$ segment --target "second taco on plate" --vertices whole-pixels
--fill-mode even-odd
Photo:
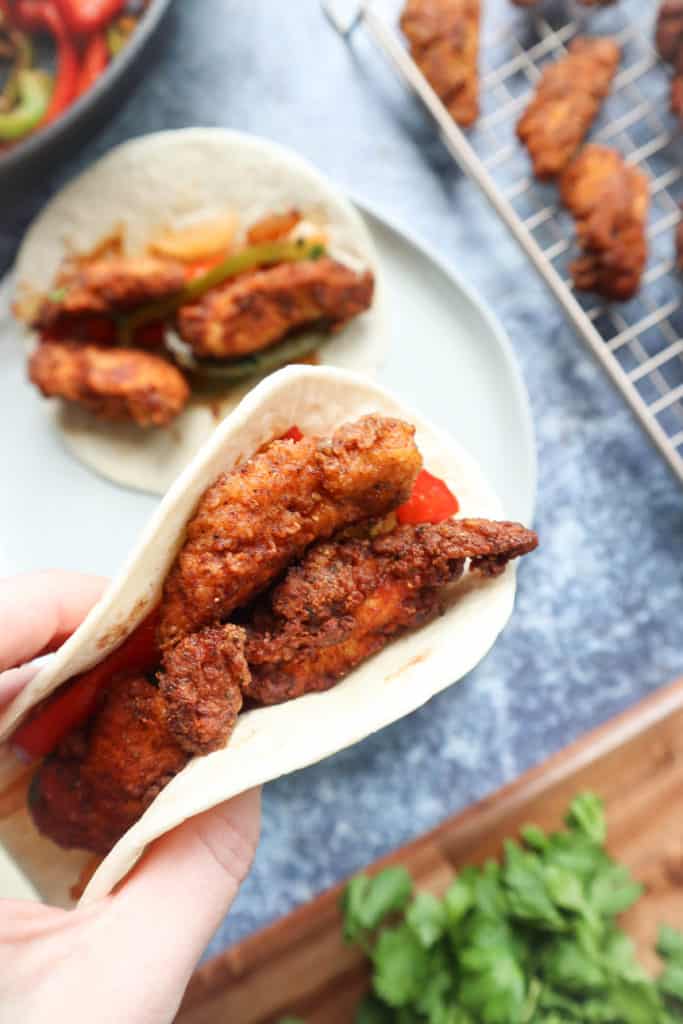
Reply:
[[[29,376],[44,396],[55,398],[56,425],[77,457],[104,476],[125,485],[162,494],[219,421],[261,377],[291,362],[315,362],[372,374],[382,360],[385,340],[384,297],[372,240],[358,212],[318,171],[292,152],[267,140],[217,129],[190,129],[149,135],[117,147],[54,197],[29,230],[17,258],[15,314],[30,332]]]

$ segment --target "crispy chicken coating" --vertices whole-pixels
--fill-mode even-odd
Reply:
[[[58,277],[55,288],[40,307],[35,325],[44,329],[63,317],[117,312],[127,310],[174,295],[185,285],[185,273],[181,264],[145,256],[136,258],[114,257],[80,263],[68,268]]]
[[[159,356],[135,349],[45,341],[39,344],[29,359],[29,377],[46,397],[59,397],[83,406],[101,419],[116,421],[130,420],[143,427],[156,427],[166,425],[182,411],[189,398],[189,387],[182,373],[171,363]]]
[[[90,850],[103,856],[138,819],[160,791],[187,763],[189,756],[176,742],[167,725],[166,704],[159,690],[143,676],[124,677],[112,682],[105,692],[100,709],[83,727],[67,737],[36,772],[29,795],[29,808],[38,829],[63,847]]]
[[[317,539],[327,538],[346,525],[387,514],[408,498],[422,461],[414,440],[414,428],[398,419],[368,416],[339,428],[332,438],[306,437],[299,441],[276,440],[235,469],[221,477],[205,492],[187,528],[186,540],[165,582],[161,613],[160,639],[164,647],[203,627],[226,619],[234,609],[247,603]]]
[[[271,346],[296,329],[312,324],[338,328],[370,307],[373,298],[374,280],[371,271],[359,274],[330,258],[290,263],[285,263],[243,275],[221,287],[212,290],[196,303],[184,306],[178,313],[178,331],[198,356],[220,358],[240,357]]]
[[[536,534],[515,523],[498,523],[485,520],[449,520],[439,525],[400,526],[390,533],[373,539],[354,539],[319,543],[258,603],[247,629],[247,658],[252,676],[244,695],[260,703],[273,704],[312,692],[327,690],[368,657],[385,647],[394,635],[421,624],[439,611],[442,589],[462,576],[466,558],[472,559],[470,570],[488,575],[501,573],[508,561],[536,548]]]
[[[242,703],[241,687],[246,686],[250,677],[244,654],[244,631],[233,624],[220,627],[208,628],[199,633],[187,636],[163,654],[163,671],[159,675],[159,689],[166,703],[168,728],[182,749],[189,754],[202,755],[224,747],[233,731]]]
[[[579,290],[592,290],[610,299],[627,300],[637,292],[647,260],[646,224],[649,206],[649,183],[645,174],[637,168],[628,165],[617,151],[605,146],[587,145],[564,172],[561,181],[562,200],[576,218],[578,241],[584,254],[570,266],[575,285]]]
[[[535,94],[517,126],[518,137],[528,147],[536,176],[544,181],[563,171],[587,134],[609,89],[619,63],[620,53],[617,43],[609,38],[592,39],[578,38],[570,45],[568,55],[549,66],[543,72]]]
[[[430,84],[457,123],[464,127],[472,125],[478,117],[479,108],[478,58],[480,26],[480,0],[407,0],[400,22],[402,30],[410,45],[412,56]]]
[[[673,66],[675,72],[671,87],[671,112],[683,119],[683,0],[666,0],[661,4],[658,14],[656,32],[656,45],[661,57]]]

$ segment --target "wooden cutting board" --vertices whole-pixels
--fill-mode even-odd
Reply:
[[[441,894],[461,867],[501,854],[503,840],[530,822],[549,830],[559,827],[571,798],[588,787],[606,800],[611,850],[647,886],[647,895],[623,920],[637,943],[645,966],[656,967],[651,951],[660,921],[683,927],[683,683],[682,679],[587,736],[490,797],[443,823],[440,827],[371,866],[371,872],[398,861],[409,869],[419,887]],[[337,905],[340,885],[204,965],[193,977],[177,1019],[178,1024],[267,1024],[289,1013],[303,1017],[310,1024],[348,1024],[369,980],[361,957],[342,943]]]

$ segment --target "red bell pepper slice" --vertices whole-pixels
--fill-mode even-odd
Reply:
[[[110,54],[106,36],[103,31],[95,33],[87,42],[83,52],[80,72],[77,87],[77,96],[81,95],[88,91],[100,77],[108,66]]]
[[[304,436],[300,429],[295,425],[294,425],[278,439],[280,440],[292,440],[296,442],[302,440]]]
[[[69,28],[72,32],[83,35],[88,35],[105,27],[112,19],[120,14],[125,6],[126,0],[57,0],[61,13]]]
[[[75,316],[65,315],[41,332],[41,339],[47,341],[53,341],[76,340],[92,344],[111,345],[115,343],[117,335],[116,324],[110,317],[95,315],[83,315]]]
[[[95,708],[99,694],[115,675],[125,671],[131,673],[148,671],[158,665],[159,655],[156,637],[159,615],[156,609],[147,616],[127,639],[97,665],[68,681],[42,703],[15,732],[11,739],[11,744],[33,758],[39,758],[49,755],[67,734],[84,723]]]
[[[434,476],[422,468],[416,479],[411,496],[407,502],[398,509],[396,513],[398,522],[402,524],[422,524],[427,523],[436,524],[446,520],[459,511],[459,502],[449,489],[443,480]]]
[[[58,118],[77,96],[80,71],[80,63],[76,45],[70,34],[60,10],[52,0],[17,0],[16,13],[20,26],[28,30],[46,31],[54,37],[57,48],[57,70],[55,84],[49,106],[42,123],[48,124]]]

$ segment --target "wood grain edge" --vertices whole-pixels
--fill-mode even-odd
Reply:
[[[484,858],[480,845],[499,847],[500,835],[514,830],[514,822],[529,821],[528,809],[554,794],[550,807],[544,808],[544,819],[556,817],[558,825],[567,802],[565,790],[594,766],[615,755],[634,742],[647,746],[648,734],[655,736],[668,720],[672,720],[671,739],[683,754],[683,723],[672,722],[683,715],[683,678],[658,691],[631,708],[588,733],[563,750],[529,770],[519,778],[444,822],[433,830],[379,860],[367,868],[371,874],[397,862],[407,864],[419,883],[420,877],[440,868],[450,872],[453,864],[467,860],[470,852],[476,850],[475,860]],[[312,943],[316,937],[339,927],[338,898],[346,882],[342,882],[211,960],[196,971],[191,981],[177,1019],[178,1024],[192,1024],[203,1017],[201,1010],[232,986],[239,984],[296,947]]]

